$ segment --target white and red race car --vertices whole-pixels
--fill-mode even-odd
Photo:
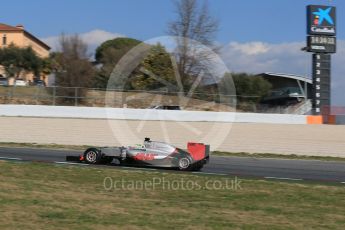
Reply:
[[[199,171],[203,166],[209,162],[210,146],[200,143],[188,143],[186,151],[163,142],[151,141],[150,138],[145,138],[143,145],[124,147],[98,147],[88,148],[83,154],[79,156],[79,161],[89,164],[110,164],[115,158],[119,161],[121,165],[143,166],[156,167],[173,168],[185,171],[190,170],[195,171]]]

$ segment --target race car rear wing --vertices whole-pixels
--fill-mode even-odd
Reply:
[[[189,142],[187,145],[187,149],[190,154],[195,161],[204,160],[202,159],[209,158],[210,150],[210,145],[206,145],[202,143],[197,143]]]

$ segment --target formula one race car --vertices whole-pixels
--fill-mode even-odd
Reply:
[[[143,145],[124,147],[112,147],[90,148],[86,150],[83,154],[79,156],[79,161],[89,164],[110,164],[115,158],[119,161],[121,165],[146,166],[155,167],[174,168],[185,171],[189,170],[198,171],[209,161],[209,157],[210,147],[201,143],[187,143],[187,150],[183,150],[166,143],[161,142],[151,141],[150,138],[145,138]]]

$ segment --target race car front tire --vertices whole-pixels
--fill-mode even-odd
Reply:
[[[84,153],[84,159],[87,164],[96,164],[101,163],[102,158],[101,154],[99,150],[95,148],[89,148],[91,149],[87,149]]]

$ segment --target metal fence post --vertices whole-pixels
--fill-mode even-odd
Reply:
[[[75,106],[78,106],[78,89],[79,88],[75,87]]]
[[[122,103],[121,101],[122,105],[122,106],[120,107],[125,108],[125,104],[127,108],[127,97],[128,95],[126,91],[123,91],[121,95],[122,99]],[[118,92],[116,91],[115,91],[116,93]]]
[[[53,106],[57,105],[56,104],[56,86],[53,86]]]

